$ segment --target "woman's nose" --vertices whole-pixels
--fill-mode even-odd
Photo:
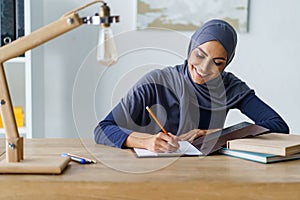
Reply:
[[[198,64],[198,68],[203,72],[208,72],[210,67],[210,62],[202,62],[199,66]]]

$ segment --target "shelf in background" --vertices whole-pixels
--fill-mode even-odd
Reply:
[[[24,122],[25,126],[18,128],[19,135],[25,138],[32,138],[32,59],[31,50],[28,50],[21,56],[16,57],[7,61],[3,63],[5,68],[10,68],[6,70],[8,79],[13,80],[10,82],[14,82],[14,85],[10,88],[14,93],[11,98],[14,99],[14,102],[19,102],[15,104],[22,106],[24,110],[24,117],[25,121]],[[31,9],[33,2],[30,0],[24,0],[24,35],[29,35],[31,32],[31,20],[32,16]],[[3,128],[0,128],[0,138],[5,138],[5,132]],[[19,75],[22,79],[15,80]],[[24,69],[20,68],[24,67]]]
[[[26,59],[25,61],[25,57],[18,57],[11,59],[6,62],[7,63],[25,63]]]
[[[27,128],[25,127],[20,127],[22,128],[18,128],[19,134],[22,135],[26,135],[27,131]],[[5,137],[5,133],[4,128],[0,128],[0,138],[1,138]]]

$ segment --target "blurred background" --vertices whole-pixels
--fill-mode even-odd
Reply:
[[[113,14],[120,15],[120,23],[111,25],[116,40],[116,44],[120,55],[119,63],[110,68],[106,68],[96,63],[95,49],[98,39],[99,26],[82,26],[39,47],[35,48],[32,52],[32,115],[33,124],[32,137],[92,137],[94,128],[97,124],[121,98],[135,81],[142,75],[150,70],[182,63],[186,57],[186,53],[189,39],[193,31],[178,31],[158,29],[136,30],[137,20],[137,0],[107,0]],[[298,114],[300,110],[299,102],[300,96],[300,66],[298,62],[298,48],[300,32],[299,13],[300,1],[296,0],[283,1],[279,0],[250,0],[248,18],[248,32],[237,33],[239,39],[236,55],[233,61],[226,69],[242,79],[255,90],[256,94],[271,106],[285,119],[293,133],[300,134],[300,126]],[[91,1],[85,0],[31,0],[31,27],[32,31],[49,23],[56,20],[65,13]],[[250,121],[237,111],[231,111],[226,122],[227,126],[243,121]],[[97,6],[93,6],[79,13],[84,16],[98,11]],[[200,13],[204,8],[198,8]]]

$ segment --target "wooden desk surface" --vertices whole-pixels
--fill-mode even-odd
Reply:
[[[300,160],[270,164],[262,164],[221,155],[202,157],[160,158],[137,158],[131,150],[122,150],[101,145],[96,145],[92,140],[66,139],[25,139],[25,157],[34,155],[59,156],[63,152],[68,152],[92,158],[97,160],[97,164],[83,165],[71,162],[62,175],[12,175],[6,174],[0,175],[0,199],[14,199],[18,196],[24,199],[80,199],[84,198],[95,199],[222,199],[300,199]],[[4,146],[1,142],[0,147],[3,151]]]

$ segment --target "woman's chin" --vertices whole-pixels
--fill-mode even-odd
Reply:
[[[205,82],[206,81],[202,78],[194,78],[193,81],[198,84],[204,84]]]

